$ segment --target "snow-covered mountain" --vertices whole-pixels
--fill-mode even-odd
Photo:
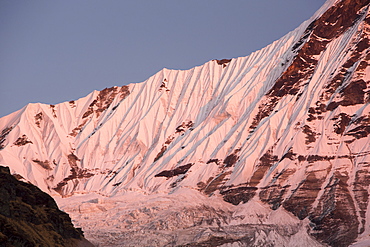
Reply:
[[[261,50],[246,57],[210,61],[203,65],[184,71],[164,69],[141,83],[95,91],[84,98],[56,105],[30,104],[20,110],[0,119],[0,164],[10,167],[13,174],[24,180],[36,185],[56,198],[60,205],[85,232],[88,239],[103,246],[317,246],[347,246],[358,240],[358,246],[366,246],[370,230],[369,190],[370,178],[370,25],[369,0],[328,0],[312,18],[284,37]]]

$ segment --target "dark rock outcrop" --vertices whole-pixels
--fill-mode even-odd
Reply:
[[[193,164],[189,163],[189,164],[184,165],[176,168],[172,170],[165,170],[155,175],[155,177],[163,177],[170,178],[179,175],[184,174],[191,168]]]
[[[0,166],[0,246],[90,246],[94,246],[84,238],[82,230],[74,228],[71,222],[69,215],[59,210],[54,200],[48,195],[33,185],[19,181],[10,174],[9,168]]]

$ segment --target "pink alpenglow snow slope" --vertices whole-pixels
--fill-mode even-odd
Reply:
[[[84,98],[56,105],[30,104],[20,110],[0,119],[0,165],[9,166],[12,174],[37,186],[54,197],[62,209],[70,214],[74,224],[84,230],[86,238],[101,246],[370,246],[370,212],[369,207],[370,163],[370,0],[328,0],[314,16],[296,29],[270,45],[245,57],[210,61],[201,66],[184,71],[164,69],[141,83],[95,91]]]

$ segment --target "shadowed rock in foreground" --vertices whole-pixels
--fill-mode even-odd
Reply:
[[[54,200],[47,194],[43,192],[35,186],[30,184],[19,181],[10,174],[9,168],[0,166],[0,246],[90,246],[94,246],[84,238],[81,229],[77,229],[73,227],[69,215],[59,210]]]

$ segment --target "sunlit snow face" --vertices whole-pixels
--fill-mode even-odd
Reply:
[[[357,238],[360,231],[367,235],[368,178],[370,117],[368,71],[369,19],[365,1],[343,1],[347,13],[334,21],[332,14],[344,12],[329,7],[330,1],[316,15],[296,29],[270,45],[245,57],[214,60],[188,70],[163,69],[143,82],[96,91],[81,99],[54,105],[30,104],[23,109],[0,119],[0,164],[10,164],[11,171],[56,197],[64,209],[98,242],[106,236],[121,245],[125,240],[137,247],[142,240],[149,245],[166,245],[174,241],[179,245],[193,243],[208,245],[225,244],[234,239],[250,243],[277,241],[286,247],[302,239],[314,246],[321,246],[316,240],[330,245],[349,244]],[[333,230],[337,235],[331,239]]]

